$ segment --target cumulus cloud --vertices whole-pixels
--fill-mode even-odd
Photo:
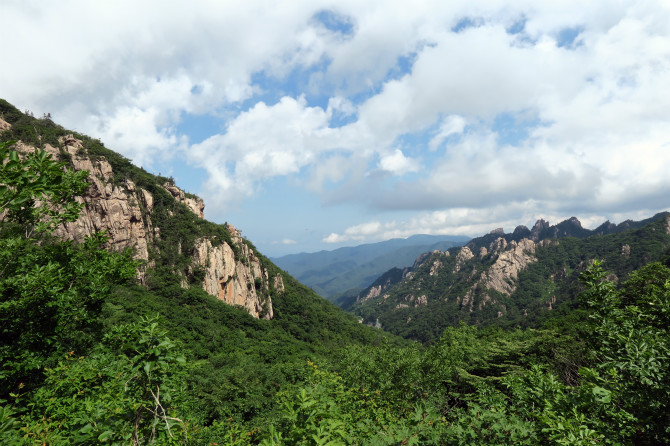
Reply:
[[[7,34],[23,36],[19,44],[6,46],[5,54],[9,59],[23,61],[0,73],[0,84],[7,86],[2,96],[13,102],[38,111],[49,111],[66,126],[82,131],[107,137],[103,129],[114,128],[117,134],[124,126],[122,114],[130,110],[145,114],[150,106],[161,119],[143,120],[142,134],[163,133],[176,124],[181,113],[208,113],[249,98],[259,89],[251,80],[253,73],[265,71],[280,77],[297,65],[310,65],[321,58],[325,36],[315,35],[308,25],[313,9],[296,3],[291,6],[254,3],[241,4],[210,2],[195,5],[191,2],[175,1],[168,8],[160,1],[134,2],[124,0],[112,3],[66,0],[55,5],[38,2],[4,2],[1,8]],[[122,139],[108,138],[110,145],[134,159],[144,159],[160,155],[141,141],[129,145]],[[162,146],[167,153],[174,148],[167,144]]]
[[[513,214],[563,216],[582,210],[587,218],[637,214],[662,207],[670,187],[670,129],[667,124],[670,109],[670,7],[664,1],[585,2],[487,1],[419,2],[408,7],[407,2],[303,1],[278,4],[263,2],[172,2],[169,9],[156,0],[139,3],[126,0],[111,3],[67,0],[54,4],[32,1],[5,1],[0,7],[6,34],[24,37],[3,48],[5,60],[21,60],[0,70],[0,95],[22,108],[51,113],[58,123],[95,136],[141,165],[149,166],[177,155],[204,171],[208,209],[224,214],[234,198],[254,199],[276,178],[289,178],[296,185],[318,195],[325,205],[347,205],[379,212],[417,212],[417,218],[348,222],[349,229],[334,232],[324,239],[334,242],[447,228],[455,233],[516,221]],[[206,116],[221,123],[196,145],[178,127],[184,116]],[[500,117],[522,115],[533,118],[509,124]]]
[[[411,172],[416,172],[419,168],[418,162],[416,160],[406,157],[400,149],[395,149],[392,153],[383,156],[379,162],[379,168],[384,171],[400,175]]]
[[[337,147],[337,143],[329,138],[332,131],[328,126],[329,116],[321,107],[308,107],[303,97],[296,99],[284,97],[276,104],[269,106],[261,101],[248,111],[242,113],[229,123],[224,134],[213,136],[199,144],[192,146],[189,152],[189,158],[210,173],[209,184],[211,188],[242,197],[252,195],[261,180],[277,176],[294,174],[307,165],[314,163],[318,158],[320,152]]]

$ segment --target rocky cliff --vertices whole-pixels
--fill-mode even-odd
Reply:
[[[665,259],[670,263],[670,214],[663,213],[639,222],[626,221],[616,225],[607,223],[592,231],[583,228],[575,217],[553,225],[541,219],[530,229],[519,225],[509,234],[498,228],[469,242],[466,246],[421,254],[411,268],[390,270],[359,294],[353,310],[367,324],[378,326],[405,337],[426,341],[438,339],[445,327],[459,323],[531,325],[555,312],[564,312],[576,305],[575,300],[581,288],[579,277],[593,259],[602,259],[606,268],[613,273],[612,280],[624,279],[629,272],[650,261]]]
[[[135,258],[145,262],[149,261],[148,243],[153,231],[150,217],[144,218],[139,204],[141,200],[150,209],[153,204],[153,197],[144,189],[138,190],[133,182],[128,179],[121,185],[113,184],[114,172],[107,159],[101,158],[94,161],[89,158],[81,142],[71,136],[60,138],[60,148],[45,144],[44,149],[58,159],[69,158],[71,167],[78,171],[85,170],[89,172],[89,188],[86,195],[77,199],[85,204],[78,220],[63,225],[56,230],[56,234],[67,239],[80,240],[96,232],[105,231],[108,235],[110,248],[117,250],[128,248],[133,249]],[[34,150],[34,148],[19,144],[19,150]]]
[[[253,250],[243,243],[239,231],[231,225],[226,225],[233,237],[233,241],[241,250],[243,261],[236,261],[232,248],[226,242],[215,247],[209,238],[205,237],[197,239],[193,253],[195,263],[206,270],[203,285],[204,289],[210,294],[229,304],[242,306],[256,318],[262,314],[269,319],[273,318],[272,300],[263,301],[261,291],[267,291],[270,282],[268,272],[263,266]],[[279,292],[283,292],[284,288],[282,276],[277,273],[272,279],[273,287]]]
[[[35,151],[35,145],[40,145],[55,158],[67,161],[73,170],[88,170],[90,186],[86,194],[78,199],[85,205],[77,221],[64,224],[55,230],[58,236],[79,241],[96,232],[105,231],[109,238],[108,244],[110,249],[118,250],[130,248],[139,264],[138,276],[141,283],[145,282],[148,274],[158,261],[163,266],[171,267],[178,276],[182,277],[181,287],[200,286],[208,293],[229,304],[243,306],[253,317],[273,318],[272,294],[284,292],[283,278],[279,273],[272,277],[255,251],[242,237],[239,231],[230,225],[198,224],[197,220],[203,219],[204,204],[201,199],[183,191],[166,179],[153,176],[133,166],[121,163],[126,171],[122,174],[116,171],[108,159],[110,155],[118,161],[121,157],[111,152],[106,156],[91,152],[83,140],[71,134],[58,137],[53,143],[32,144],[19,141],[16,148],[23,152]],[[201,234],[193,234],[174,227],[171,221],[177,219],[188,224]],[[169,257],[163,251],[174,248],[165,238],[168,230],[178,246]],[[0,124],[3,130],[11,130],[10,124],[3,120]],[[133,181],[134,175],[141,180],[142,186]],[[215,230],[208,235],[207,228]]]
[[[486,304],[495,303],[495,299],[487,291],[491,290],[509,297],[516,289],[519,273],[529,264],[538,260],[535,256],[536,243],[529,239],[524,238],[518,242],[512,241],[508,244],[504,238],[499,238],[490,244],[489,249],[482,248],[482,258],[490,253],[496,257],[492,264],[480,274],[479,278],[466,293],[461,301],[461,305],[471,312],[473,311],[473,297],[477,289],[485,291],[478,307],[480,311]],[[467,259],[472,258],[471,254]],[[464,246],[463,250],[468,249]]]

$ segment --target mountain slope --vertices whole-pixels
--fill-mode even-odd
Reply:
[[[178,189],[169,178],[151,175],[95,140],[62,128],[48,119],[37,119],[21,112],[0,98],[0,141],[15,141],[19,154],[42,149],[66,162],[70,169],[89,171],[89,190],[78,200],[84,204],[79,220],[57,227],[55,234],[61,239],[81,240],[95,231],[106,231],[109,237],[107,248],[111,250],[131,249],[135,260],[139,262],[138,282],[115,287],[95,320],[110,330],[127,323],[140,323],[144,316],[160,316],[161,327],[165,327],[192,363],[184,383],[197,401],[189,410],[191,417],[205,423],[234,416],[244,421],[267,416],[281,387],[299,381],[308,360],[327,361],[339,348],[352,345],[370,345],[383,339],[398,342],[382,332],[360,324],[358,320],[317,295],[276,266],[230,225],[219,225],[202,219],[203,201]],[[0,400],[19,390],[16,386],[0,389]],[[75,356],[89,352],[77,351]]]
[[[402,270],[390,270],[359,295],[354,310],[367,324],[380,324],[385,329],[408,338],[429,341],[438,337],[446,327],[462,322],[477,324],[509,324],[534,325],[541,317],[569,310],[580,288],[578,276],[593,259],[604,259],[604,267],[616,275],[617,280],[625,278],[629,272],[651,261],[660,259],[670,248],[670,214],[662,213],[641,222],[626,221],[619,225],[605,224],[593,231],[582,228],[578,220],[573,218],[552,226],[541,220],[531,229],[517,228],[511,235],[496,231],[472,240],[464,247],[429,253],[418,259],[413,267]]]
[[[361,289],[367,286],[377,277],[385,271],[393,267],[403,267],[411,265],[420,253],[436,249],[446,249],[464,244],[470,238],[455,236],[414,235],[405,239],[394,239],[382,242],[313,253],[292,254],[272,259],[276,264],[322,296],[337,303],[344,293],[355,295]]]
[[[182,191],[169,178],[154,176],[135,166],[118,154],[105,148],[99,141],[66,130],[46,118],[38,119],[23,114],[3,100],[0,105],[2,140],[18,140],[17,149],[26,154],[40,148],[56,158],[67,162],[74,171],[89,171],[89,189],[80,200],[85,204],[78,221],[65,223],[55,231],[59,237],[80,241],[98,231],[105,231],[109,237],[109,248],[116,250],[129,248],[133,250],[135,259],[141,263],[138,273],[141,282],[146,283],[177,280],[182,287],[199,286],[212,295],[229,304],[242,306],[254,317],[273,318],[272,296],[283,291],[282,275],[275,273],[272,277],[253,246],[241,237],[235,227],[214,224],[203,219],[204,204],[200,198]]]

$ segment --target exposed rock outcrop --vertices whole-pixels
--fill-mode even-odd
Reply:
[[[66,239],[81,240],[99,231],[106,231],[109,238],[109,248],[116,250],[130,248],[134,249],[134,257],[139,260],[148,261],[149,257],[148,250],[147,229],[152,225],[144,221],[139,204],[140,196],[144,202],[150,194],[143,190],[139,195],[134,183],[127,179],[122,187],[113,184],[114,175],[111,165],[102,157],[93,162],[82,150],[82,143],[71,136],[59,139],[63,148],[70,157],[74,170],[86,170],[90,172],[89,179],[90,185],[86,194],[77,200],[85,204],[77,221],[65,223],[55,230],[55,234]],[[59,149],[46,144],[45,150],[57,158],[61,156]],[[144,277],[140,269],[140,280]],[[28,150],[24,146],[18,150]]]
[[[428,301],[426,294],[419,296],[414,303],[414,307],[423,306],[427,305]]]
[[[507,242],[504,238],[500,237],[493,241],[489,246],[489,252],[494,253],[496,253],[507,248]]]
[[[378,297],[381,293],[382,289],[382,285],[380,284],[381,285],[372,286],[370,287],[368,292],[359,299],[364,301],[369,299]]]
[[[236,260],[234,252],[228,244],[224,243],[214,246],[209,238],[196,239],[193,255],[195,262],[206,271],[203,283],[203,287],[208,293],[229,304],[242,306],[253,316],[271,319],[273,315],[267,271],[263,268],[259,260],[248,246],[242,243],[243,257],[246,261]],[[283,288],[283,282],[280,276],[275,276],[274,280],[275,288]]]
[[[442,266],[442,262],[440,260],[436,259],[431,266],[430,273],[429,271],[430,276],[435,276],[438,274],[439,270]]]
[[[11,128],[11,124],[10,124],[4,120],[5,119],[0,118],[0,131],[6,130]]]
[[[81,241],[86,237],[100,231],[106,231],[109,238],[108,247],[114,250],[133,249],[135,259],[142,261],[138,273],[140,281],[144,280],[146,269],[153,265],[149,252],[157,247],[156,241],[160,240],[161,229],[152,223],[151,216],[155,206],[154,196],[148,191],[138,187],[129,178],[119,183],[109,162],[102,156],[90,157],[80,140],[71,135],[59,138],[59,148],[46,144],[44,149],[58,159],[67,159],[75,170],[89,170],[89,188],[85,195],[78,199],[84,206],[77,221],[64,223],[56,229],[55,234],[63,238]],[[285,287],[280,273],[271,278],[255,253],[243,239],[239,230],[228,224],[227,229],[231,236],[231,245],[225,241],[207,237],[197,238],[192,253],[183,253],[181,242],[176,251],[181,255],[191,255],[190,274],[197,266],[205,271],[202,287],[205,291],[229,304],[242,306],[254,317],[273,318],[271,291],[283,293]],[[189,195],[169,182],[161,185],[175,200],[184,204],[198,217],[203,218],[204,203],[200,198]],[[34,152],[35,148],[18,142],[17,147],[20,152]],[[182,286],[188,287],[187,270],[181,280]]]
[[[550,223],[542,219],[538,219],[531,230],[530,239],[535,242],[539,242],[542,232],[550,228]]]
[[[531,255],[535,252],[535,243],[531,240],[527,239],[523,239],[517,243],[513,241],[509,243],[508,249],[500,253],[493,265],[483,274],[480,280],[480,284],[486,288],[495,290],[506,295],[510,295],[514,291],[516,286],[514,282],[518,277],[519,272],[524,269],[528,264],[537,260],[535,256]]]
[[[283,280],[283,278],[280,273],[276,274],[273,280],[273,284],[275,289],[277,293],[282,294],[285,292],[285,286]]]
[[[161,186],[166,190],[179,202],[184,204],[195,214],[201,218],[204,218],[204,203],[202,199],[198,197],[193,197],[187,196],[185,192],[174,185],[170,183],[166,183]]]
[[[460,250],[456,257],[456,263],[454,268],[454,272],[458,272],[466,261],[474,257],[474,255],[470,249],[466,245],[460,249]]]
[[[512,241],[508,244],[504,239],[500,238],[492,243],[492,252],[497,252],[498,256],[494,263],[487,269],[465,294],[461,301],[461,307],[465,307],[473,312],[474,296],[477,289],[490,290],[494,290],[502,294],[509,296],[516,290],[516,280],[520,271],[526,268],[527,265],[537,260],[533,254],[537,245],[531,240],[527,239],[523,239],[518,242]],[[489,294],[485,293],[482,300],[477,308],[480,310],[487,304],[496,302]]]

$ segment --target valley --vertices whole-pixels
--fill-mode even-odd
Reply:
[[[0,442],[9,445],[46,444],[322,445],[473,444],[662,444],[670,442],[667,428],[670,411],[670,214],[663,212],[642,221],[607,222],[590,231],[574,217],[553,225],[541,219],[530,229],[518,225],[511,234],[498,229],[475,239],[424,236],[335,251],[268,259],[233,224],[219,224],[203,219],[204,201],[180,189],[173,179],[150,174],[93,138],[61,127],[49,118],[34,118],[0,99],[0,197],[3,208],[0,229]]]

